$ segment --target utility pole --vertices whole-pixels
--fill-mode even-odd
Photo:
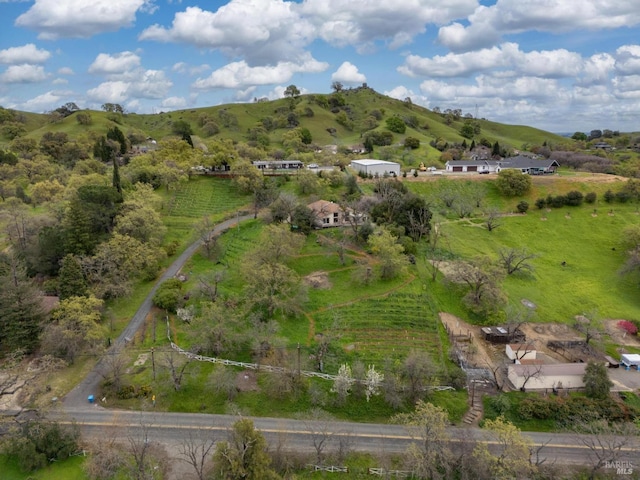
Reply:
[[[153,374],[153,379],[155,382],[156,378],[155,359],[154,356],[154,347],[151,347],[152,368]]]

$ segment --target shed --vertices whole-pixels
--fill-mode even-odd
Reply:
[[[516,344],[507,344],[505,348],[505,352],[508,358],[518,364],[521,360],[535,360],[537,355],[535,348],[529,343],[520,343]]]
[[[636,369],[640,370],[640,354],[622,354],[621,357],[621,363],[626,367],[636,367]]]
[[[350,165],[354,169],[358,172],[367,175],[378,176],[391,175],[400,176],[400,163],[374,159],[362,159],[360,160],[353,160]]]

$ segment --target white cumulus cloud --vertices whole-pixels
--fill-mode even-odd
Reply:
[[[336,81],[348,84],[366,83],[366,77],[364,74],[360,73],[357,67],[351,63],[346,61],[341,64],[341,66],[332,74],[331,79],[332,81]]]
[[[241,89],[250,86],[275,84],[288,82],[295,73],[318,73],[327,69],[329,64],[317,61],[307,54],[304,62],[300,63],[288,62],[280,62],[274,65],[251,67],[245,61],[233,62],[211,73],[210,77],[197,79],[192,85],[195,90],[206,90],[218,88],[224,88]]]
[[[491,46],[497,44],[503,35],[534,30],[559,33],[582,29],[600,30],[634,26],[640,23],[640,10],[637,1],[621,2],[613,2],[609,0],[582,0],[578,3],[561,0],[501,0],[490,6],[480,6],[467,18],[468,25],[457,22],[441,27],[438,34],[439,42],[454,51],[468,51]]]
[[[42,66],[30,65],[26,65],[10,65],[4,73],[0,74],[0,83],[16,84],[19,83],[36,83],[45,81],[48,78]]]
[[[151,0],[36,0],[29,10],[18,17],[15,22],[16,26],[29,28],[39,32],[39,38],[46,39],[69,38],[87,38],[100,33],[116,31],[133,24],[137,12],[154,10]]]
[[[46,62],[51,57],[51,53],[49,51],[42,49],[38,49],[35,45],[30,43],[19,47],[11,47],[0,51],[0,64],[40,64]]]
[[[125,73],[135,69],[140,66],[140,57],[134,53],[129,51],[125,51],[111,55],[104,53],[99,54],[89,68],[89,73],[96,74],[104,74],[108,75]]]

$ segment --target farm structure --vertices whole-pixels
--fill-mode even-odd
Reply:
[[[628,368],[634,367],[640,371],[640,354],[621,354],[621,362],[625,368],[630,369]]]
[[[508,157],[501,160],[490,160],[486,159],[477,161],[469,160],[454,160],[446,162],[445,166],[446,172],[459,173],[498,173],[503,170],[508,169],[515,169],[519,170],[523,173],[534,175],[550,174],[554,173],[559,166],[557,161],[548,159],[540,160],[521,155],[513,157]]]
[[[505,348],[505,352],[506,356],[516,364],[521,363],[526,363],[522,360],[528,361],[529,360],[536,360],[537,354],[536,350],[531,343],[519,343],[517,344],[507,344]]]
[[[514,364],[508,366],[508,379],[514,388],[522,390],[537,390],[578,389],[584,387],[584,376],[587,363],[565,363],[563,364]]]
[[[359,173],[375,176],[393,175],[397,176],[400,175],[400,165],[395,162],[373,159],[363,159],[359,160],[353,160],[349,165]]]
[[[491,343],[501,344],[514,343],[522,343],[526,341],[526,336],[521,330],[517,329],[515,331],[511,331],[507,328],[501,327],[483,327],[481,331],[483,339]]]
[[[304,166],[303,162],[298,160],[262,160],[260,161],[252,161],[253,165],[260,170],[295,170],[303,168]]]

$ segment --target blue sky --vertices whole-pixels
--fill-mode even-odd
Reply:
[[[285,87],[293,83],[305,93],[329,93],[332,81],[339,81],[348,87],[366,83],[379,92],[431,108],[457,109],[499,122],[529,125],[557,132],[589,131],[596,128],[640,132],[640,0],[395,0],[233,0],[229,1],[157,0],[0,0],[0,106],[42,113],[72,101],[82,108],[99,109],[103,103],[119,103],[131,112],[148,113],[281,97]]]

